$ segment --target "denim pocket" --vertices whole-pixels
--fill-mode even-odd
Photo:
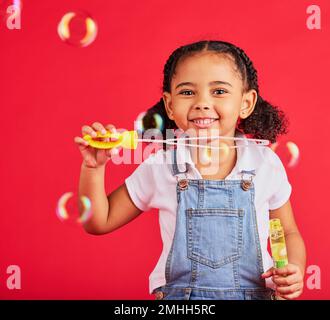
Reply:
[[[214,208],[202,208],[196,209],[190,208],[185,210],[187,219],[187,248],[188,258],[213,268],[218,268],[237,259],[241,256],[244,209]]]

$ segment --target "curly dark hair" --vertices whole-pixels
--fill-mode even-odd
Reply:
[[[257,72],[252,62],[242,49],[228,42],[208,40],[201,41],[185,45],[178,48],[171,54],[166,63],[163,70],[164,77],[163,80],[163,92],[171,92],[171,81],[176,69],[179,59],[190,56],[203,51],[208,51],[222,54],[226,54],[232,57],[245,84],[245,90],[255,89],[258,95],[255,107],[251,115],[244,119],[240,119],[236,127],[245,134],[257,139],[267,139],[272,143],[276,142],[276,138],[280,135],[287,133],[288,124],[288,120],[283,112],[278,107],[274,106],[260,96],[259,91]],[[142,120],[145,130],[155,128],[154,114],[159,114],[163,119],[162,135],[165,140],[166,129],[178,129],[174,121],[168,118],[162,97],[154,106],[148,109]]]

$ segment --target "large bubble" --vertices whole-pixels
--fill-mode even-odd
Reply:
[[[299,146],[298,148],[297,144],[291,141],[286,141],[288,142],[282,141],[284,142],[277,142],[273,144],[270,146],[273,151],[277,153],[277,154],[280,158],[285,167],[292,168],[298,165],[300,155]]]
[[[96,23],[90,15],[84,12],[67,12],[62,18],[58,25],[58,33],[60,37],[65,43],[78,47],[85,47],[91,44],[95,40],[97,33],[98,28]]]
[[[78,206],[82,206],[82,214],[80,215],[76,205],[73,208],[71,202],[69,205],[69,199],[73,197],[73,192],[67,192],[62,195],[58,201],[56,209],[56,214],[60,221],[65,222],[72,224],[82,224],[86,222],[91,218],[92,214],[91,202],[89,198],[85,196],[81,196],[79,200]]]

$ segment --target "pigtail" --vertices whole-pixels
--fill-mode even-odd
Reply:
[[[249,117],[245,119],[241,119],[237,127],[247,134],[251,134],[254,138],[259,139],[268,139],[271,143],[275,143],[279,135],[287,134],[289,122],[283,111],[276,106],[271,105],[268,101],[265,100],[259,95],[253,112]]]
[[[237,126],[240,129],[246,134],[250,134],[253,138],[260,139],[268,139],[272,144],[276,142],[278,136],[284,134],[288,133],[288,128],[289,122],[283,111],[276,106],[274,106],[262,98],[259,93],[258,76],[257,70],[255,68],[253,63],[243,50],[236,46],[234,45],[238,66],[242,65],[238,61],[241,60],[245,67],[245,72],[243,72],[243,77],[246,82],[246,90],[255,89],[258,95],[257,101],[254,109],[252,113],[248,118],[240,120]]]

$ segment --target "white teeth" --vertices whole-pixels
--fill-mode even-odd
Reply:
[[[212,122],[216,120],[214,119],[197,119],[192,121],[194,121],[194,123],[195,123],[204,125],[212,123]]]

